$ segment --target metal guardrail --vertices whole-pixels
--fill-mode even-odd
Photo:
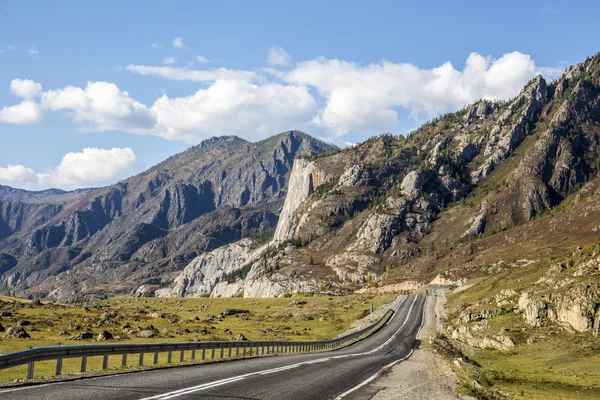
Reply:
[[[33,348],[29,350],[0,355],[0,370],[28,364],[27,379],[34,379],[35,362],[41,361],[56,360],[55,375],[61,375],[63,359],[70,358],[81,358],[80,372],[87,372],[87,357],[103,356],[102,365],[102,370],[108,369],[109,356],[121,355],[121,367],[128,367],[128,355],[138,354],[137,365],[143,366],[145,353],[153,353],[153,364],[158,364],[160,353],[168,353],[167,362],[171,364],[174,351],[179,353],[179,362],[185,362],[185,351],[191,352],[189,360],[197,360],[197,351],[201,352],[199,359],[205,361],[210,351],[210,360],[215,359],[216,351],[219,351],[220,359],[224,359],[226,349],[228,359],[279,354],[296,354],[331,350],[341,348],[377,331],[393,316],[394,310],[388,310],[379,320],[363,329],[338,338],[322,341],[232,341],[176,342],[122,344],[102,344]]]

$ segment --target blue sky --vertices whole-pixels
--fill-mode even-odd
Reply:
[[[332,1],[277,2],[273,1],[164,2],[152,1],[57,2],[0,0],[0,134],[3,140],[0,150],[0,184],[35,189],[50,187],[69,188],[109,184],[148,167],[210,136],[235,134],[254,141],[287,129],[300,129],[336,143],[356,142],[385,131],[402,135],[439,113],[454,110],[480,98],[506,98],[516,95],[524,82],[539,73],[554,79],[566,65],[577,63],[599,51],[596,28],[600,5],[593,1],[548,2],[542,1],[462,2]]]

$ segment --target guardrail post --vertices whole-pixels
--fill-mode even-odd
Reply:
[[[228,358],[231,358],[232,356],[232,349],[230,346],[228,349]]]
[[[224,357],[224,349],[225,348],[221,347],[220,352],[220,359],[223,359]]]
[[[159,354],[159,352],[155,352],[154,355],[153,363],[156,364],[158,364]]]
[[[202,351],[202,359],[204,362],[206,354],[206,349],[203,348]]]
[[[170,363],[172,362],[172,351],[168,351],[168,358],[167,362]]]
[[[56,364],[55,375],[61,375],[62,371],[62,358],[58,358],[56,361]]]
[[[103,357],[102,366],[102,370],[104,370],[108,369],[108,361],[109,355],[107,354],[106,353]]]
[[[185,357],[185,352],[186,351],[182,350],[180,352],[180,360],[178,361],[183,362]]]
[[[215,358],[215,349],[213,346],[211,353],[211,360],[214,360]]]
[[[34,375],[34,363],[33,361],[28,363],[27,372],[27,378],[28,380],[33,379]]]
[[[235,353],[236,358],[239,357],[239,347],[236,347],[236,355]]]
[[[243,357],[246,357],[246,347],[244,347],[243,350]]]
[[[126,367],[127,365],[127,354],[123,354],[122,356],[122,360],[121,365],[122,367]]]
[[[87,364],[87,356],[83,356],[81,360],[81,365],[80,372],[82,373],[86,372]]]
[[[192,349],[191,354],[191,359],[194,360],[195,360],[196,354],[196,349]]]
[[[141,366],[143,366],[144,358],[144,354],[142,351],[139,355],[138,365]]]

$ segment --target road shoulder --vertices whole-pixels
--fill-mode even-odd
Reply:
[[[437,400],[472,399],[469,397],[457,394],[456,389],[458,385],[458,381],[452,370],[445,361],[438,356],[424,348],[422,343],[410,358],[396,365],[371,385],[373,390],[378,392],[370,399],[375,400],[398,400],[403,399],[418,400],[439,399]],[[439,316],[444,314],[445,296],[441,294],[436,297],[429,295],[425,308],[424,324],[417,338],[422,341],[428,341],[430,335],[439,329]]]

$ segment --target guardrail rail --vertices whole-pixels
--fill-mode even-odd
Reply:
[[[87,361],[89,357],[103,356],[101,370],[107,370],[109,366],[109,356],[121,355],[121,367],[134,366],[128,363],[128,355],[137,355],[137,366],[143,366],[145,354],[153,354],[153,364],[158,364],[160,353],[167,353],[167,363],[173,363],[173,353],[179,353],[179,362],[186,362],[186,352],[190,352],[188,360],[214,360],[218,350],[220,358],[237,359],[241,358],[281,354],[295,354],[335,350],[349,345],[376,332],[390,319],[395,311],[389,309],[379,320],[363,329],[334,339],[321,341],[204,341],[121,344],[117,343],[33,348],[28,350],[0,355],[0,370],[27,364],[27,379],[34,379],[35,362],[52,360],[56,360],[55,376],[62,374],[63,360],[73,358],[81,358],[80,370],[81,374],[87,371]]]

